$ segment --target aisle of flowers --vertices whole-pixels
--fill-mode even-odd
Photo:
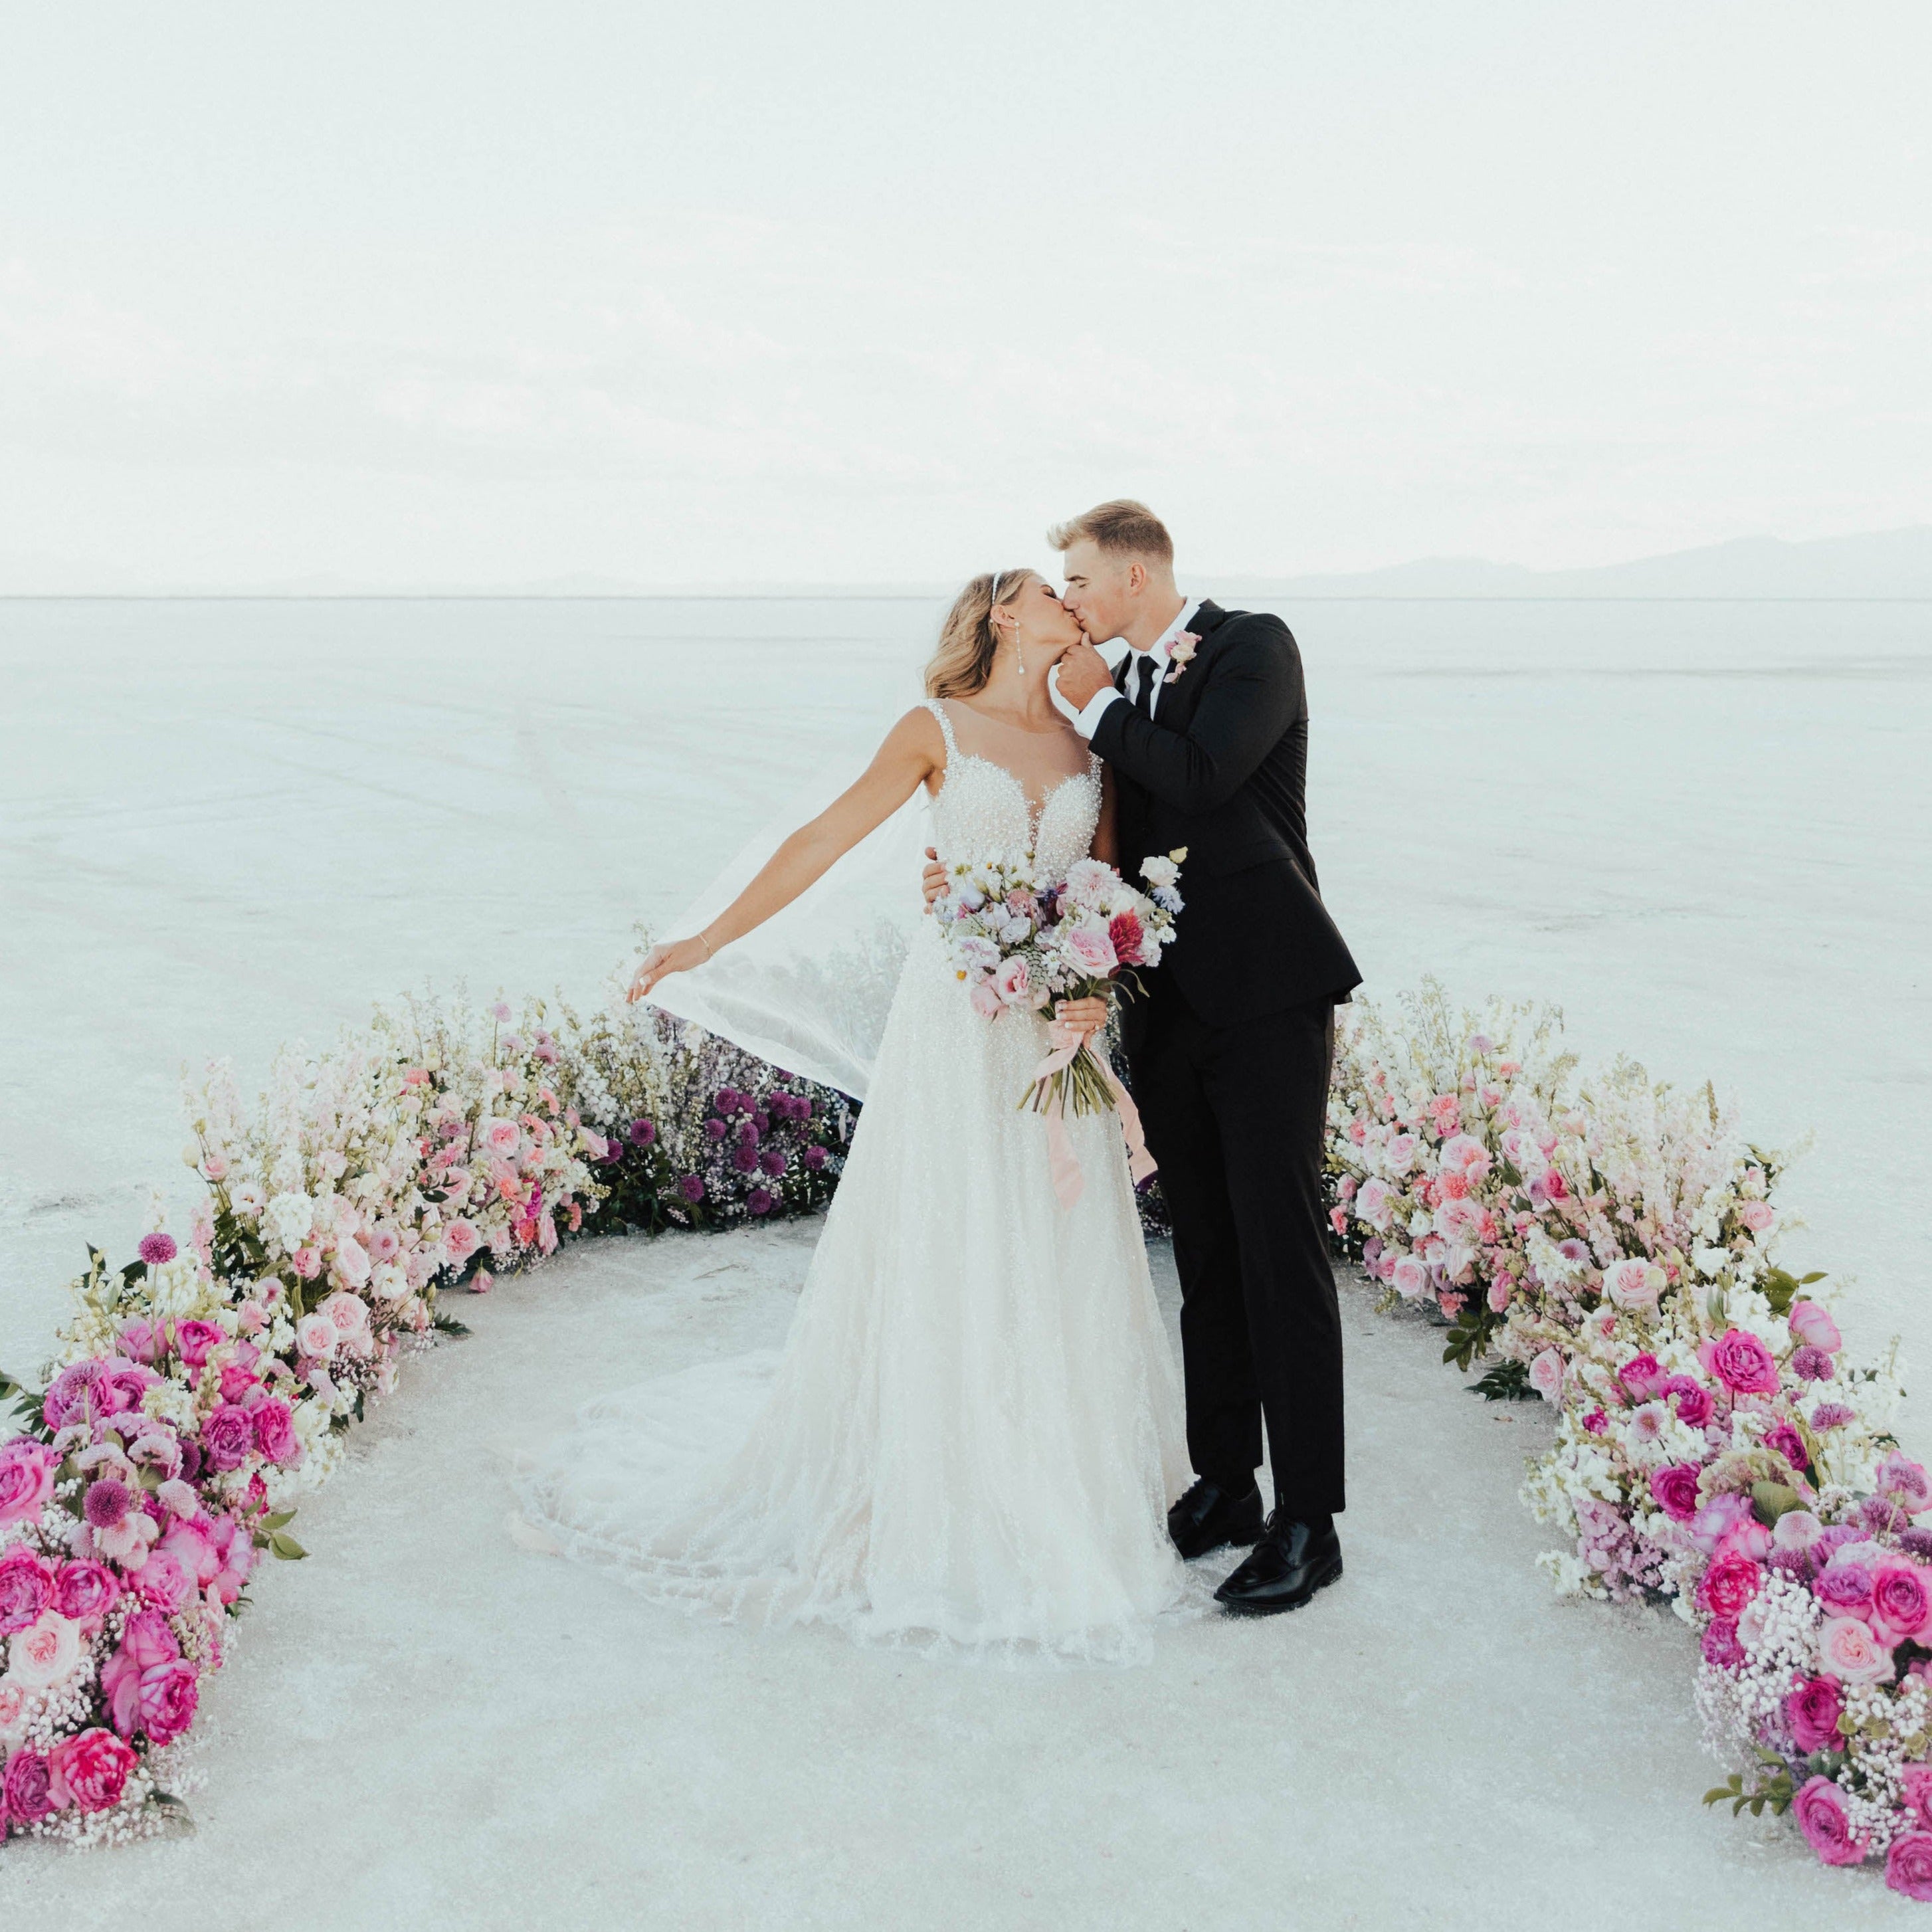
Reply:
[[[185,1228],[170,1229],[158,1198],[136,1256],[118,1266],[92,1251],[53,1359],[34,1385],[0,1378],[22,1426],[0,1444],[0,1828],[93,1844],[165,1829],[202,1690],[264,1560],[300,1558],[294,1511],[339,1463],[344,1436],[411,1352],[460,1328],[438,1300],[598,1231],[709,1229],[818,1210],[833,1192],[856,1109],[649,1008],[598,1014],[422,1000],[382,1013],[325,1052],[286,1052],[252,1106],[222,1066],[188,1096],[188,1160],[203,1189]],[[1672,1090],[1627,1062],[1582,1078],[1550,1015],[1519,1007],[1465,1016],[1430,987],[1390,1015],[1358,1004],[1340,1042],[1328,1142],[1335,1240],[1399,1304],[1428,1310],[1452,1362],[1492,1398],[1540,1397],[1557,1410],[1555,1445],[1532,1463],[1522,1494],[1558,1540],[1542,1560],[1564,1592],[1668,1607],[1701,1634],[1696,1706],[1729,1779],[1707,1801],[1790,1811],[1824,1862],[1880,1862],[1894,1889],[1932,1899],[1932,1483],[1891,1436],[1898,1365],[1847,1358],[1822,1276],[1796,1279],[1777,1265],[1778,1160],[1750,1145],[1709,1090]]]

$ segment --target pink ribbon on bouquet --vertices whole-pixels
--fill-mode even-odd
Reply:
[[[1063,1100],[1051,1095],[1045,1104],[1050,1165],[1055,1192],[1063,1208],[1072,1208],[1084,1190],[1084,1175],[1066,1132]],[[1094,1055],[1112,1092],[1126,1144],[1131,1177],[1137,1185],[1156,1171],[1156,1165],[1147,1148],[1138,1112],[1133,1100],[1103,1055]],[[1087,1036],[1057,1018],[1048,1024],[1051,1052],[1035,1070],[1032,1078],[1036,1084],[1068,1069],[1081,1050]]]

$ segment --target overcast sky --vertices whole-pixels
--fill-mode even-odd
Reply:
[[[91,4],[0,6],[0,589],[256,585],[308,579],[390,587],[597,576],[644,582],[940,580],[1040,552],[1042,524],[1107,494],[1144,495],[1168,517],[1194,568],[1268,574],[1471,554],[1544,566],[1595,562],[1759,532],[1798,538],[1932,520],[1932,7],[1906,4],[1286,4],[679,1],[677,4]]]

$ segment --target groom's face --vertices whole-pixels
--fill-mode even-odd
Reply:
[[[1067,586],[1061,602],[1078,620],[1088,638],[1097,645],[1121,636],[1132,618],[1131,560],[1107,554],[1084,538],[1071,545],[1065,553],[1064,572]]]

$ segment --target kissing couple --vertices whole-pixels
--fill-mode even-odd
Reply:
[[[1152,1283],[1119,1120],[1102,1111],[1057,1122],[1085,1179],[1070,1204],[1055,1190],[1045,1118],[1016,1104],[1054,1039],[1102,1046],[1108,1000],[1064,1000],[1054,1017],[1013,1006],[991,1022],[972,1006],[934,920],[914,921],[881,1030],[863,1067],[864,1106],[782,1352],[723,1441],[719,1408],[692,1390],[598,1403],[518,1475],[524,1514],[564,1554],[608,1565],[647,1594],[772,1627],[823,1622],[863,1639],[1112,1661],[1145,1655],[1151,1622],[1188,1595],[1187,1563],[1232,1545],[1248,1552],[1213,1593],[1232,1612],[1294,1610],[1342,1574],[1336,1518],[1344,1506],[1342,1348],[1322,1181],[1334,1010],[1360,977],[1318,894],[1304,811],[1309,717],[1298,647],[1277,616],[1228,610],[1177,590],[1168,531],[1144,505],[1121,500],[1056,527],[1064,590],[1022,566],[977,575],[952,603],[925,673],[926,698],[899,718],[856,782],[788,837],[717,916],[644,957],[628,997],[649,1000],[673,976],[725,974],[731,948],[811,890],[911,800],[930,801],[928,902],[973,866],[1024,856],[1042,883],[1095,859],[1132,878],[1147,856],[1186,848],[1173,942],[1120,1016],[1126,1069],[1171,1216],[1180,1286],[1185,1400]],[[666,1474],[664,1439],[682,1432],[688,1466]],[[1129,647],[1111,671],[1096,642]],[[1265,1445],[1273,1508],[1257,1484]]]

